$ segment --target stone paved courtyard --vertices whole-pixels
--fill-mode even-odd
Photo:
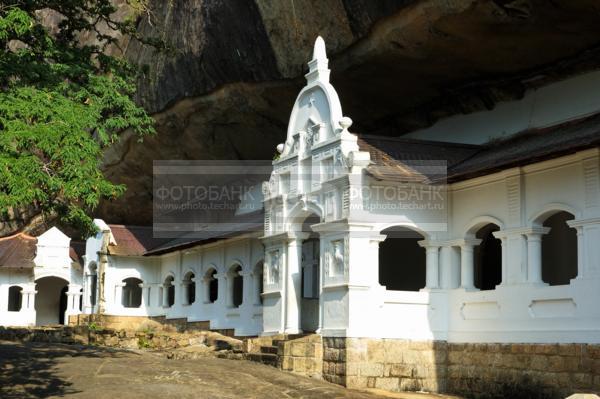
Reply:
[[[0,398],[7,399],[17,398],[68,397],[101,399],[134,398],[355,398],[374,399],[382,397],[374,394],[347,390],[332,384],[279,371],[274,368],[250,362],[210,358],[195,360],[168,360],[163,355],[141,352],[56,344],[22,344],[0,341]]]

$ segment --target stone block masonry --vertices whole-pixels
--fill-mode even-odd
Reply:
[[[391,339],[347,338],[323,338],[323,379],[354,389],[374,388],[392,391],[425,391],[463,395],[476,398],[526,397],[547,398],[563,398],[575,392],[600,393],[600,345],[574,344],[459,344],[440,341],[423,342]]]
[[[415,342],[402,340],[357,338],[339,338],[324,338],[323,345],[323,376],[326,380],[352,388],[374,388],[392,391],[419,391],[444,392],[446,385],[447,344],[443,342]]]
[[[321,336],[315,334],[288,340],[283,340],[277,341],[277,347],[278,359],[280,368],[285,371],[289,371],[308,376],[320,378],[323,374],[323,344]]]

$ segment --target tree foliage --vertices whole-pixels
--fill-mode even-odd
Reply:
[[[90,214],[102,199],[116,198],[124,192],[125,186],[111,183],[103,174],[101,167],[102,152],[118,140],[121,132],[130,128],[140,137],[154,133],[152,118],[134,102],[136,69],[122,58],[108,55],[106,49],[110,46],[118,46],[118,34],[135,36],[135,23],[133,19],[121,21],[114,20],[115,8],[110,0],[5,0],[0,5],[0,209],[3,218],[27,209],[28,213],[57,218],[81,230],[85,236],[95,231]],[[82,34],[94,39],[81,41]],[[52,27],[48,19],[59,23]]]

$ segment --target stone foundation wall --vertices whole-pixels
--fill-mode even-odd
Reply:
[[[574,344],[449,344],[443,341],[419,342],[395,339],[335,338],[323,338],[323,376],[325,380],[352,388],[376,388],[391,391],[425,391],[463,395],[470,398],[563,398],[575,392],[584,392],[600,394],[600,345]]]
[[[69,325],[86,325],[94,323],[105,328],[119,330],[134,330],[138,328],[148,321],[152,321],[157,322],[163,325],[168,325],[173,327],[178,331],[204,331],[210,329],[210,321],[204,321],[188,322],[186,318],[171,319],[167,319],[163,316],[150,317],[140,316],[122,316],[87,314],[69,315]],[[227,333],[230,331],[222,330]],[[231,334],[222,334],[226,336]]]
[[[515,397],[519,391],[523,397],[532,397],[563,398],[575,392],[583,392],[600,394],[600,345],[574,344],[448,344],[448,366],[447,391],[477,397],[483,397],[494,391],[498,396]],[[545,396],[539,396],[540,391]]]
[[[323,344],[321,335],[312,334],[307,336],[289,340],[284,340],[277,342],[278,352],[278,362],[280,368],[285,371],[289,371],[308,376],[315,377],[321,377],[323,369]]]
[[[391,391],[417,391],[422,390],[436,392],[443,392],[446,386],[447,366],[447,344],[443,342],[416,342],[403,340],[385,339],[351,338],[324,338],[323,371],[323,376],[326,380],[352,388],[376,388]]]

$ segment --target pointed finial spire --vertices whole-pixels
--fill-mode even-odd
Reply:
[[[308,85],[319,81],[325,83],[329,83],[329,77],[330,71],[328,68],[328,59],[327,59],[325,43],[322,37],[318,36],[316,40],[314,45],[313,56],[312,60],[308,64],[309,68],[309,72],[305,75]]]
[[[320,36],[318,36],[316,40],[314,45],[313,56],[313,60],[323,60],[327,61],[326,49],[324,39]]]

